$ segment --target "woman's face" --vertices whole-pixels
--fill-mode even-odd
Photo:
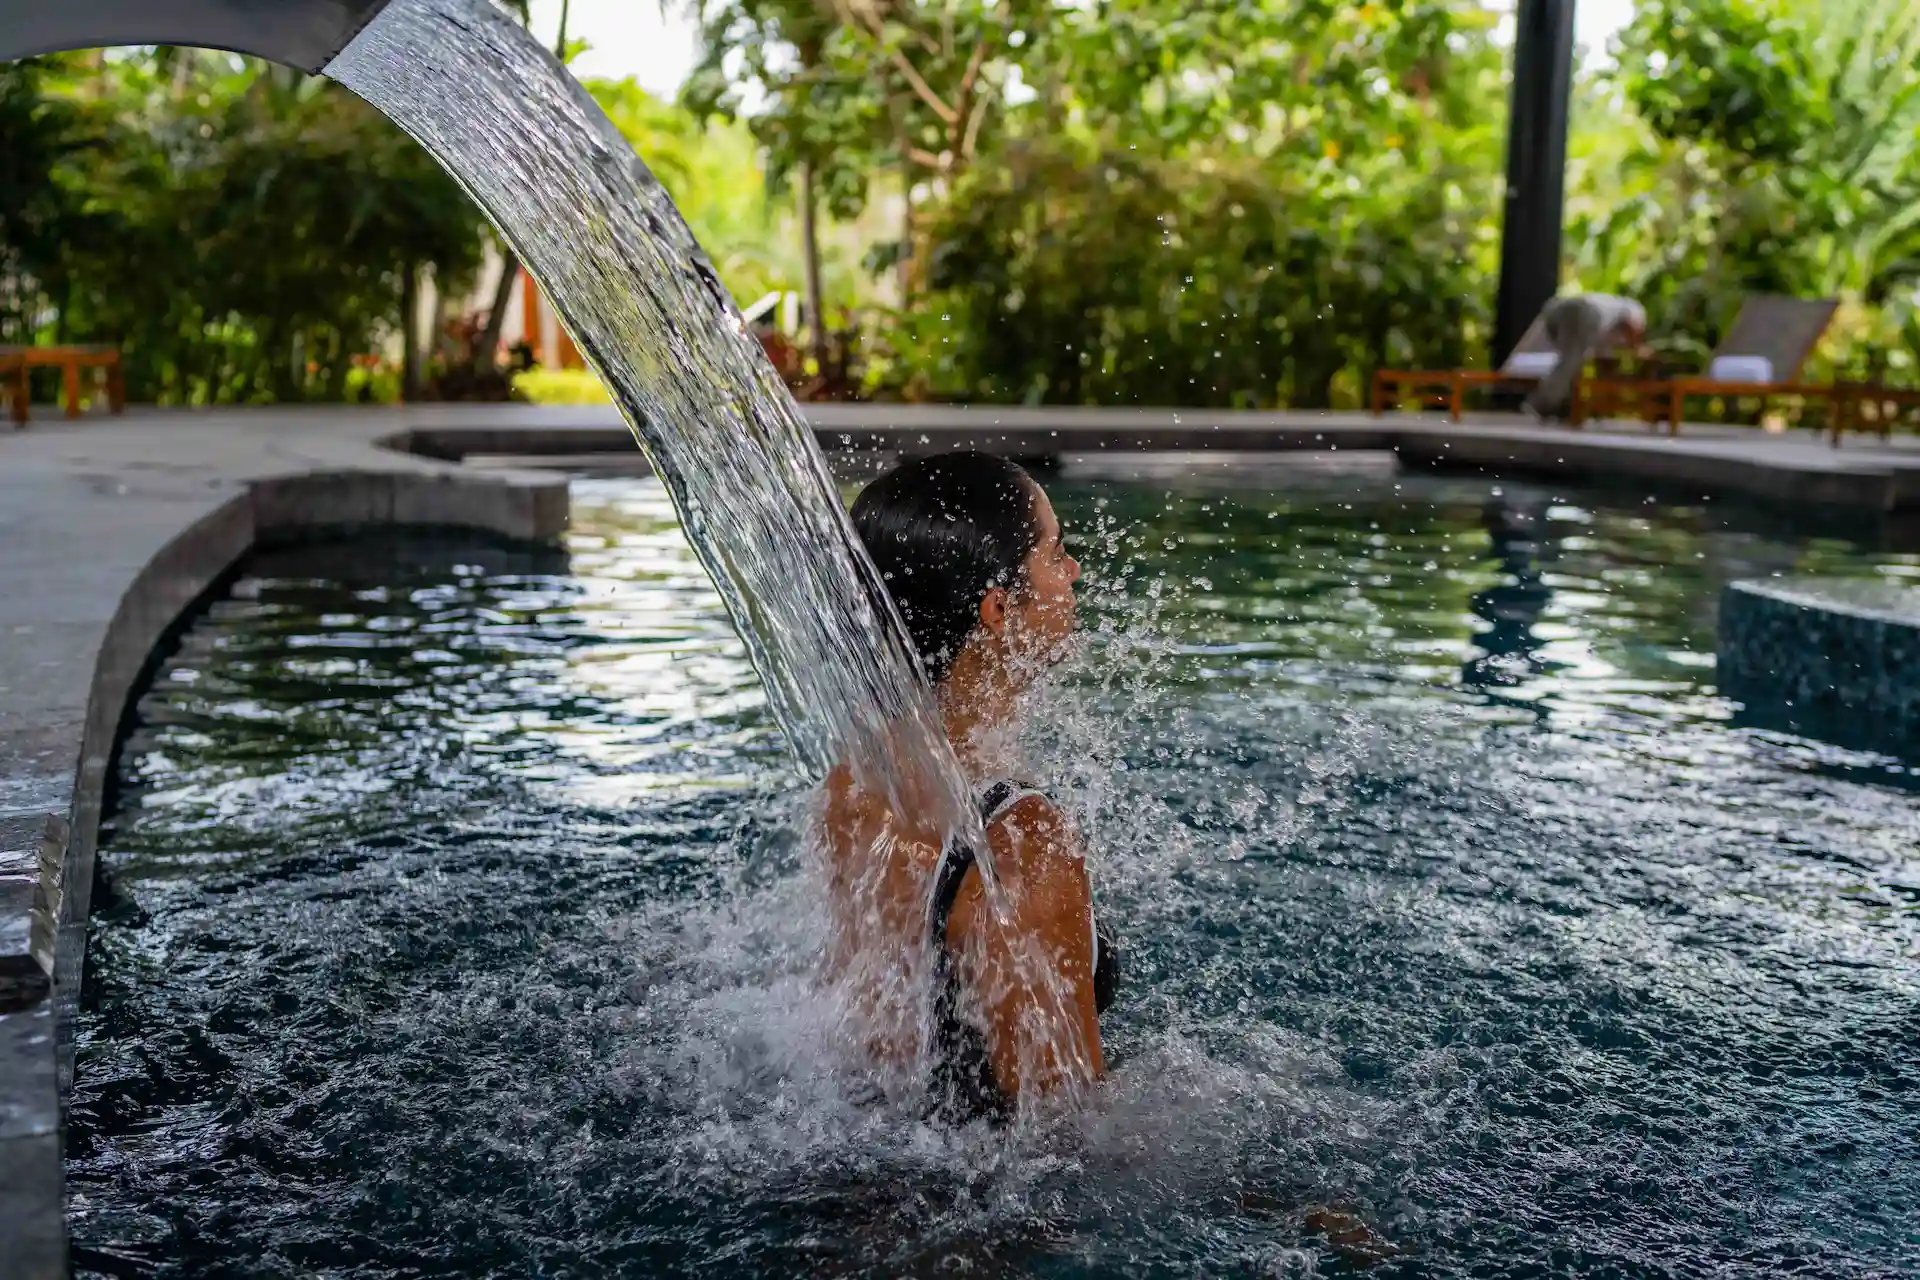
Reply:
[[[1051,664],[1063,659],[1076,625],[1076,607],[1074,585],[1080,575],[1080,565],[1066,552],[1060,523],[1045,492],[1034,486],[1035,515],[1041,532],[1037,547],[1028,555],[1022,582],[1007,594],[1005,638],[1015,661]]]

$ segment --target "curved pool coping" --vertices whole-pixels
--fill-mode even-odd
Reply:
[[[1515,415],[1480,415],[1458,424],[1437,415],[1076,406],[976,406],[820,403],[803,406],[817,439],[828,452],[904,454],[956,449],[985,449],[1021,458],[1153,452],[1270,453],[1345,451],[1391,452],[1405,465],[1479,473],[1646,486],[1685,499],[1737,497],[1763,505],[1873,517],[1920,508],[1920,439],[1857,442],[1836,449],[1810,432],[1771,435],[1752,428],[1692,424],[1677,438],[1637,424],[1594,423],[1584,430],[1529,423]],[[627,430],[611,406],[580,406],[483,419],[462,418],[412,424],[389,438],[394,448],[443,461],[475,456],[561,459],[577,463],[599,454],[633,449]]]
[[[99,828],[119,738],[145,676],[200,601],[225,586],[249,552],[275,542],[371,528],[453,528],[518,542],[557,543],[569,519],[567,480],[552,472],[471,469],[400,454],[378,442],[394,425],[391,415],[343,428],[340,415],[289,415],[241,423],[148,422],[146,440],[135,425],[88,422],[0,438],[0,567],[9,588],[0,607],[0,905],[0,1239],[7,1241],[7,1275],[38,1278],[67,1275],[61,1109],[73,1071],[73,1018],[79,998]]]
[[[1741,720],[1754,726],[1820,739],[1849,748],[1912,760],[1920,743],[1920,589],[1882,581],[1805,577],[1732,582],[1725,589],[1720,602],[1717,677],[1721,690],[1741,704]]]

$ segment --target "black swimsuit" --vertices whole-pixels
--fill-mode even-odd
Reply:
[[[935,871],[929,902],[929,929],[934,958],[932,1028],[931,1111],[936,1117],[957,1124],[981,1117],[1001,1122],[1011,1117],[1014,1104],[994,1076],[983,1030],[960,1012],[960,977],[958,960],[947,940],[950,915],[968,871],[975,865],[976,853],[970,845],[955,840],[948,844]],[[1094,987],[1097,1012],[1104,1013],[1113,1000],[1118,980],[1118,950],[1111,938],[1096,921],[1094,925]],[[1022,799],[1042,794],[1013,780],[999,779],[975,788],[984,832]]]

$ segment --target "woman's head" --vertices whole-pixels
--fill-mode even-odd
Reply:
[[[1056,660],[1074,626],[1073,586],[1080,568],[1065,551],[1058,522],[1044,492],[1020,466],[992,455],[967,451],[909,460],[865,488],[851,514],[858,534],[879,571],[930,679],[943,681],[970,641],[983,647],[982,652],[1013,668]]]

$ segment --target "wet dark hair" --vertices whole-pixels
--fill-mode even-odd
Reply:
[[[997,456],[975,452],[956,452],[909,460],[865,487],[852,507],[853,524],[903,620],[928,678],[940,682],[979,622],[979,604],[990,588],[1015,586],[1042,534],[1036,508],[1039,487],[1022,467]]]

